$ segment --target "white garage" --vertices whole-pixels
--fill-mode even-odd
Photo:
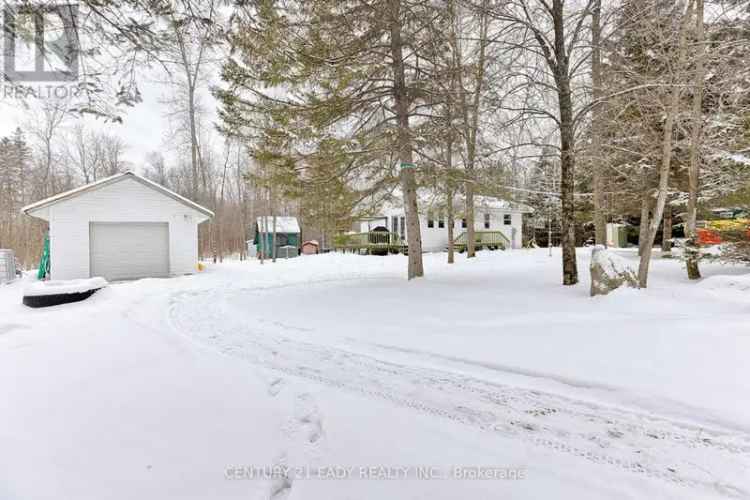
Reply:
[[[149,277],[164,277],[194,273],[198,258],[198,225],[214,216],[211,211],[159,185],[132,172],[125,172],[35,203],[22,209],[25,214],[49,221],[51,279],[74,279],[101,276],[109,280],[122,280]]]

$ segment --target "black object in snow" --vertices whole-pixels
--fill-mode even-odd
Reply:
[[[84,292],[55,294],[34,296],[23,296],[23,304],[29,307],[36,308],[48,307],[58,305],[82,301],[88,298],[101,288],[89,290]]]

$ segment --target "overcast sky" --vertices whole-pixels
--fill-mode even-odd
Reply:
[[[162,97],[169,94],[171,89],[168,85],[154,82],[152,78],[144,78],[138,83],[144,101],[123,113],[123,124],[107,122],[90,117],[84,119],[87,127],[93,130],[105,130],[111,134],[120,136],[127,144],[126,158],[140,171],[147,153],[160,150],[168,159],[173,155],[170,149],[169,128],[166,105],[159,102]],[[19,125],[23,130],[24,124],[30,120],[30,111],[13,98],[0,96],[0,136],[9,136]],[[211,121],[215,121],[215,100],[205,91],[201,98],[209,114]],[[67,125],[72,125],[81,118],[71,117]]]
[[[91,117],[82,118],[71,116],[65,126],[73,126],[78,121],[83,120],[89,129],[106,132],[121,137],[127,145],[126,157],[137,169],[143,165],[145,156],[152,151],[161,151],[168,159],[173,156],[171,149],[176,143],[168,134],[170,130],[167,114],[167,105],[160,102],[165,96],[174,95],[174,89],[163,82],[169,79],[165,68],[155,64],[152,68],[139,68],[138,85],[143,101],[134,107],[121,110],[122,124],[113,123]],[[25,129],[32,116],[28,106],[39,106],[39,100],[27,99],[27,105],[8,94],[8,90],[0,87],[0,136],[8,136],[18,127]],[[17,36],[14,43],[14,69],[21,71],[34,70],[36,51],[29,33],[33,33],[33,21],[21,14],[16,16]],[[199,92],[201,105],[207,112],[202,119],[202,130],[210,129],[215,118],[216,103],[207,89],[209,84],[217,81],[218,69],[204,64],[204,69],[211,74],[204,75],[209,83]],[[54,41],[64,33],[62,20],[51,14],[44,17],[45,40]],[[94,59],[87,57],[88,71],[107,73],[110,65],[105,61],[109,57],[117,57],[117,52],[105,51]],[[44,62],[45,70],[67,69],[67,65],[57,57],[54,48],[48,50]],[[30,83],[31,87],[53,85],[57,83]],[[0,54],[0,62],[4,56]]]

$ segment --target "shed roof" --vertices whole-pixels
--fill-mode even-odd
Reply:
[[[209,217],[213,217],[214,213],[206,208],[170,190],[163,186],[141,176],[131,171],[126,171],[77,188],[61,193],[26,206],[22,208],[22,213],[33,216],[33,212],[97,189],[128,179],[132,179],[173,199]]]
[[[299,234],[301,231],[297,218],[289,216],[276,216],[276,233],[288,233]],[[269,234],[273,232],[274,216],[266,216],[266,230]],[[258,217],[256,222],[257,222],[259,232],[263,232],[264,225],[263,221],[264,217]]]

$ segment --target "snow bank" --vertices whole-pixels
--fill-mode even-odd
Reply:
[[[28,297],[54,295],[72,294],[83,293],[107,287],[108,283],[104,278],[98,277],[88,279],[66,280],[36,281],[27,284],[24,289],[24,296]]]
[[[700,283],[701,287],[712,290],[731,289],[746,292],[750,292],[750,274],[746,275],[730,276],[724,275],[712,276],[705,279]]]
[[[20,304],[21,282],[0,289],[0,499],[204,499],[290,498],[379,500],[385,498],[518,498],[697,499],[746,497],[750,422],[747,318],[749,277],[747,267],[702,263],[703,282],[689,282],[680,261],[654,258],[650,287],[608,300],[588,301],[586,272],[577,286],[562,287],[559,249],[534,251],[480,252],[475,260],[459,254],[454,265],[445,264],[445,254],[425,254],[426,279],[407,281],[405,256],[371,257],[329,254],[262,264],[254,260],[208,265],[204,273],[172,279],[126,282],[110,286],[96,299],[73,307],[31,311]],[[281,464],[294,467],[433,466],[446,471],[455,466],[520,467],[528,472],[522,481],[396,480],[294,480],[290,478],[244,480],[233,471]],[[617,250],[608,252],[635,266],[635,252]],[[580,269],[589,265],[588,251],[578,250]]]

